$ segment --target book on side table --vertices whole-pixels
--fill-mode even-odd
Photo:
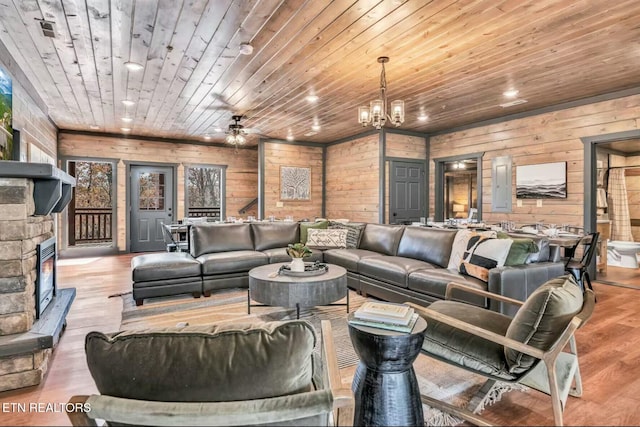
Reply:
[[[402,304],[368,301],[363,304],[354,314],[350,321],[351,324],[383,329],[409,333],[413,328],[418,318],[418,314],[408,305]]]

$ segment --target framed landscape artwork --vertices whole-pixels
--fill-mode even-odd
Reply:
[[[548,163],[531,165],[517,166],[516,171],[516,195],[517,199],[540,199],[547,198],[554,199],[567,197],[567,181],[566,162],[556,162],[554,163]]]
[[[12,118],[12,81],[10,76],[6,70],[0,65],[0,160],[12,160],[13,154],[13,141]]]
[[[311,199],[311,168],[282,166],[280,168],[280,200],[300,200],[307,201]]]

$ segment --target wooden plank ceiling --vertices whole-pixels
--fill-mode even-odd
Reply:
[[[600,94],[640,86],[640,1],[562,0],[334,0],[86,0],[3,0],[0,4],[0,39],[45,100],[50,116],[60,129],[121,133],[123,127],[131,128],[130,134],[173,138],[221,141],[234,113],[247,115],[243,124],[269,137],[328,142],[363,132],[357,121],[357,107],[379,96],[380,66],[376,61],[377,56],[390,56],[386,71],[388,100],[403,99],[406,103],[406,121],[399,129],[421,132],[431,132]],[[54,21],[55,38],[45,37],[39,25],[41,20]],[[145,66],[142,71],[129,71],[124,65],[128,60]],[[239,54],[240,43],[251,43],[253,55]],[[506,108],[498,105],[521,98],[529,102]],[[510,88],[520,91],[515,99],[507,99],[502,93]],[[307,95],[318,95],[317,102],[308,102]],[[136,102],[130,107],[122,104],[123,99]],[[255,135],[248,140],[251,145],[258,141]],[[311,135],[314,123],[321,129]]]

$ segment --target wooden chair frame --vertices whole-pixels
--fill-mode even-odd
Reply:
[[[577,329],[586,323],[593,313],[595,302],[595,294],[590,290],[586,290],[582,311],[574,316],[555,343],[546,351],[542,350],[512,339],[416,304],[409,303],[422,317],[435,320],[522,353],[541,360],[525,373],[512,382],[524,384],[550,395],[555,425],[563,426],[563,409],[568,394],[578,397],[582,394],[582,384],[580,375],[574,334]],[[477,403],[485,396],[475,396],[467,408],[459,408],[423,395],[421,400],[428,405],[459,417],[476,425],[491,425],[488,421],[473,412]],[[454,289],[521,306],[524,302],[482,290],[472,288],[462,284],[452,282],[447,285],[445,300],[451,299]],[[478,393],[486,395],[497,381],[510,382],[475,371],[472,371],[490,378]],[[559,382],[563,377],[557,373],[569,371],[565,381]],[[568,343],[570,348],[570,353],[563,352]],[[540,375],[546,375],[546,381],[540,381]],[[447,362],[463,369],[467,369],[457,364]]]
[[[139,425],[172,426],[178,425],[213,426],[250,425],[259,419],[261,423],[277,423],[331,412],[334,424],[338,423],[352,425],[353,394],[349,387],[344,387],[341,380],[330,321],[324,319],[321,324],[324,385],[322,389],[298,394],[239,402],[163,402],[134,400],[102,395],[74,395],[69,401],[76,410],[67,413],[73,426],[97,426],[96,419]],[[89,412],[84,412],[85,404],[91,408]]]

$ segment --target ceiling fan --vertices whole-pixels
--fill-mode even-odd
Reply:
[[[246,143],[246,139],[247,131],[243,128],[245,127],[238,122],[245,116],[239,115],[233,115],[232,119],[235,123],[230,124],[227,132],[225,132],[227,135],[225,139],[225,142],[234,146],[243,145]]]

